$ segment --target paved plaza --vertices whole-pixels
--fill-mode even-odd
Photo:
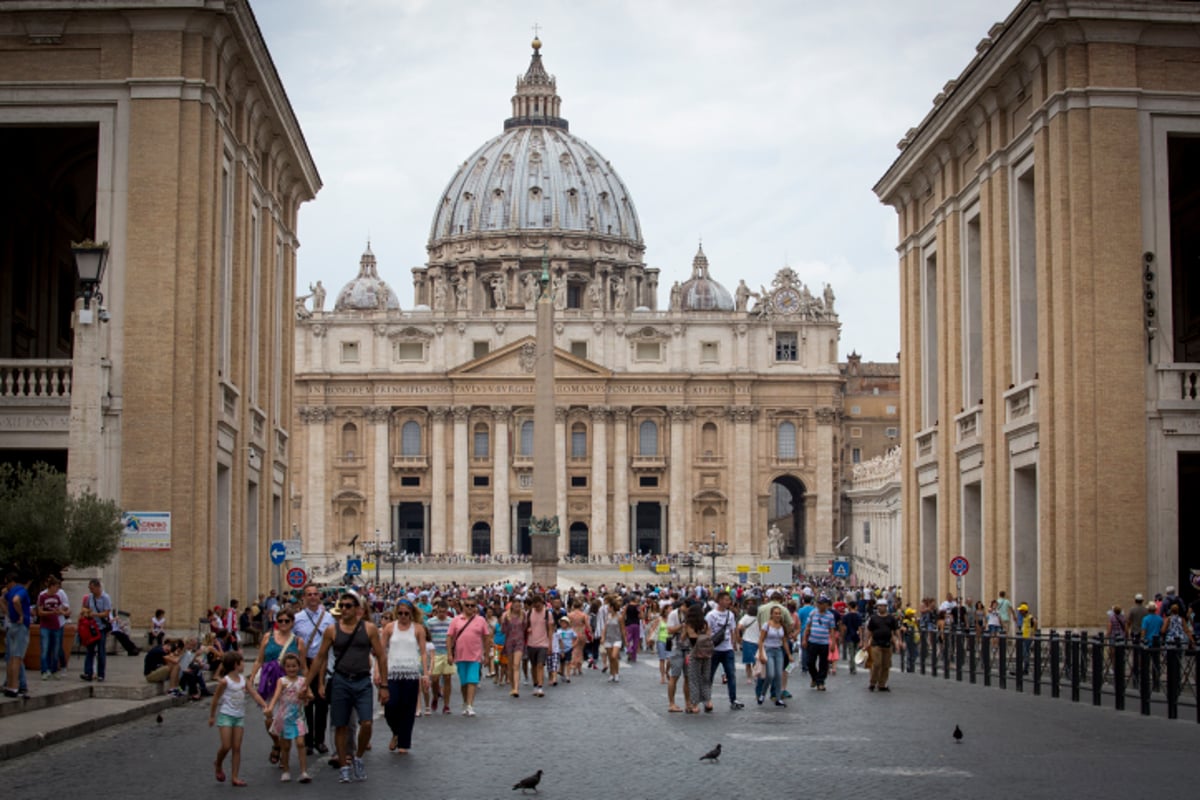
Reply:
[[[1193,785],[1196,752],[1200,751],[1200,725],[998,690],[894,672],[890,694],[868,693],[865,674],[833,676],[826,693],[811,692],[799,673],[792,675],[793,698],[786,709],[756,705],[743,675],[737,689],[747,709],[730,712],[723,685],[714,686],[715,714],[668,714],[654,659],[622,665],[621,683],[613,684],[597,669],[536,699],[528,689],[517,699],[486,681],[481,688],[475,719],[462,718],[456,689],[452,715],[417,719],[412,753],[402,756],[387,752],[389,732],[377,718],[366,783],[338,785],[336,771],[314,758],[312,786],[282,785],[268,761],[268,742],[252,713],[243,754],[244,797],[321,796],[453,798],[514,797],[513,783],[542,768],[541,798],[704,798],[752,795],[774,797],[1002,798],[1063,797],[1065,793],[1096,797],[1138,797]],[[213,780],[212,766],[218,735],[206,726],[207,704],[168,708],[159,724],[153,715],[0,764],[0,785],[10,797],[116,797],[209,796],[233,790]],[[723,749],[719,764],[701,764],[698,758],[719,742]],[[958,745],[951,735],[956,723],[966,732]]]

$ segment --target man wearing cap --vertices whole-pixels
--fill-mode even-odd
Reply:
[[[891,690],[887,686],[890,673],[893,649],[902,650],[903,646],[900,636],[899,625],[895,617],[888,613],[886,600],[881,598],[876,601],[875,611],[867,622],[867,628],[870,638],[870,648],[871,667],[869,691],[887,692]]]
[[[831,633],[837,625],[836,618],[830,608],[830,598],[822,593],[817,600],[817,608],[808,614],[803,633],[802,640],[808,671],[812,680],[813,688],[819,691],[826,691],[825,683],[829,668],[829,652]]]

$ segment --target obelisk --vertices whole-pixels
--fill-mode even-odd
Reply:
[[[554,303],[547,254],[543,251],[539,296],[536,305],[535,353],[536,359],[534,374],[535,389],[533,459],[533,499],[530,526],[532,557],[532,582],[547,587],[557,584],[559,523],[556,513],[556,478],[558,471],[558,454],[555,448],[555,393],[553,321]]]

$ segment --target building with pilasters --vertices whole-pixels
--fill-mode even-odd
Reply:
[[[955,554],[968,557],[964,595],[992,599],[1001,590],[1033,607],[1044,624],[1097,624],[1114,602],[1125,606],[1134,593],[1186,586],[1189,570],[1200,566],[1200,295],[1193,290],[1200,247],[1200,5],[1149,0],[1026,0],[989,31],[961,75],[945,84],[927,117],[901,138],[899,156],[874,189],[898,213],[902,316],[903,574],[907,597],[940,595],[954,584],[947,565]]]
[[[837,349],[840,330],[832,287],[813,294],[791,268],[779,270],[771,287],[727,289],[713,277],[703,248],[695,255],[691,279],[670,288],[665,310],[658,303],[658,269],[645,264],[642,231],[631,194],[613,168],[592,146],[570,133],[553,77],[546,73],[536,39],[529,69],[520,77],[505,128],[462,163],[435,204],[426,264],[412,270],[415,307],[403,310],[368,245],[357,277],[338,292],[329,311],[321,288],[302,308],[295,335],[296,371],[292,501],[306,560],[317,565],[344,557],[354,536],[409,553],[528,553],[533,459],[534,299],[543,266],[549,271],[555,306],[555,444],[563,467],[554,478],[562,555],[692,551],[694,541],[722,541],[739,564],[766,554],[766,532],[773,522],[785,533],[784,553],[810,568],[825,570],[840,529],[842,386]]]

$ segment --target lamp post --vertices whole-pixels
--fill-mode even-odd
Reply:
[[[101,306],[103,297],[99,290],[107,262],[108,245],[88,240],[70,244],[75,260],[80,289],[76,297],[82,299],[82,306],[75,312],[71,376],[72,387],[68,439],[68,489],[73,495],[82,491],[98,492],[102,428],[102,374],[99,332],[92,303],[94,297]],[[100,321],[107,320],[107,312],[100,308]]]
[[[702,541],[693,542],[693,547],[697,549],[702,557],[707,557],[711,559],[711,583],[715,588],[716,582],[716,561],[719,556],[726,554],[728,547],[728,543],[723,541],[717,541],[715,530],[710,533],[710,537],[709,541]]]

